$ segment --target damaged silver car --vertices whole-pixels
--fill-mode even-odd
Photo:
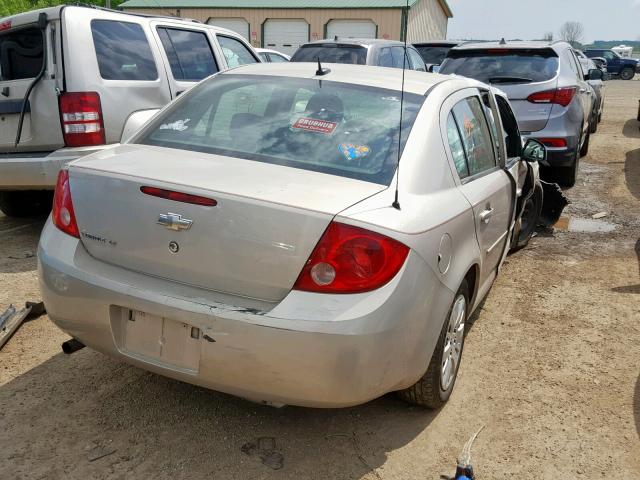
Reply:
[[[180,380],[264,403],[325,407],[354,406],[395,390],[409,402],[429,407],[440,407],[451,395],[462,356],[468,318],[488,292],[510,247],[526,245],[539,218],[544,193],[537,177],[537,161],[544,160],[545,147],[531,139],[524,147],[506,96],[472,79],[407,71],[388,68],[332,64],[284,63],[241,67],[207,79],[162,110],[125,144],[77,160],[59,174],[52,214],[39,242],[39,278],[49,318],[76,339],[74,349],[82,344],[145,369]]]

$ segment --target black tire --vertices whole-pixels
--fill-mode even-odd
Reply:
[[[6,216],[19,218],[23,217],[38,216],[47,214],[51,211],[53,195],[53,191],[41,190],[43,191],[4,191],[0,192],[0,209]]]
[[[631,80],[634,78],[635,74],[635,70],[632,68],[624,68],[620,73],[620,78],[623,80]]]
[[[589,150],[590,134],[590,130],[589,132],[588,130],[587,135],[581,148],[580,149],[580,158],[581,158],[587,155]]]
[[[594,113],[593,111],[592,117],[590,123],[590,133],[594,134],[595,133],[597,132],[598,126],[598,115],[596,110]]]
[[[543,192],[541,187],[536,186],[536,187],[532,195],[526,200],[521,214],[517,221],[520,223],[518,232],[518,236],[512,249],[520,249],[526,246],[532,237],[539,222],[543,204]]]
[[[560,185],[564,187],[573,187],[576,181],[579,168],[580,151],[576,151],[572,165],[565,167],[560,167],[555,169],[554,173],[555,181]]]
[[[451,383],[446,390],[442,388],[440,371],[444,352],[449,324],[449,319],[454,306],[459,297],[463,296],[465,301],[464,322],[464,330],[466,330],[468,324],[469,310],[470,306],[469,301],[470,294],[466,280],[464,280],[458,290],[451,305],[441,331],[435,348],[426,372],[414,385],[406,389],[399,391],[398,394],[402,399],[409,403],[433,409],[438,408],[445,404],[449,398],[453,390],[459,367],[462,357],[465,334],[462,335],[462,340],[460,344],[460,359],[455,367],[453,379]]]

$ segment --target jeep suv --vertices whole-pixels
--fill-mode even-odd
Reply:
[[[579,158],[587,154],[588,149],[594,98],[593,90],[585,80],[582,69],[569,43],[562,42],[503,42],[467,43],[451,49],[440,69],[440,74],[455,74],[473,78],[500,88],[507,94],[524,137],[538,139],[547,147],[548,155],[544,164],[554,180],[566,186],[574,185],[578,170]],[[595,77],[603,75],[600,71],[588,72]]]
[[[95,8],[72,6],[60,6],[23,13],[0,19],[0,155],[0,209],[8,216],[21,216],[47,212],[51,205],[51,196],[60,167],[70,161],[120,141],[127,119],[137,112],[159,108],[202,79],[219,71],[246,63],[260,62],[258,56],[242,37],[228,30],[181,19],[143,16]]]

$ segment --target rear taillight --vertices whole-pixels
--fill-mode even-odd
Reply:
[[[99,94],[95,92],[67,92],[60,95],[59,100],[60,116],[64,140],[67,147],[74,147],[98,145],[105,144],[105,136],[103,118]]]
[[[545,146],[555,148],[563,148],[567,146],[567,144],[566,139],[562,138],[538,138],[537,140],[544,144]]]
[[[576,92],[576,87],[565,87],[534,93],[528,96],[527,100],[532,103],[551,103],[558,104],[565,107],[570,104]]]
[[[59,172],[53,201],[52,216],[53,223],[62,231],[74,237],[79,238],[79,231],[76,220],[70,190],[68,170],[64,169]]]
[[[404,263],[409,251],[407,246],[386,236],[357,227],[336,222],[332,222],[324,233],[301,272],[293,288],[299,290],[323,293],[336,293],[341,294],[367,292],[382,287],[396,275]]]

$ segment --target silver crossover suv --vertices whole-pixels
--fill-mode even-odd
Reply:
[[[516,230],[532,232],[520,221],[542,192],[530,174],[544,158],[544,146],[530,139],[523,148],[513,113],[501,93],[475,80],[407,71],[404,86],[402,70],[334,64],[319,72],[315,63],[274,63],[237,68],[209,78],[175,100],[124,144],[74,161],[59,174],[52,215],[42,234],[38,253],[41,287],[48,314],[57,325],[84,344],[138,366],[191,383],[260,401],[322,407],[360,404],[390,391],[401,391],[405,400],[431,407],[441,406],[451,394],[461,359],[467,320],[488,292],[510,247],[521,242]]]
[[[575,182],[578,170],[579,157],[587,155],[594,94],[585,77],[603,75],[598,71],[591,71],[585,76],[571,46],[565,42],[503,42],[467,43],[450,50],[439,71],[444,74],[455,74],[473,78],[498,87],[507,94],[515,113],[522,135],[540,140],[548,149],[547,166],[551,167],[551,174],[559,183],[571,187]]]

